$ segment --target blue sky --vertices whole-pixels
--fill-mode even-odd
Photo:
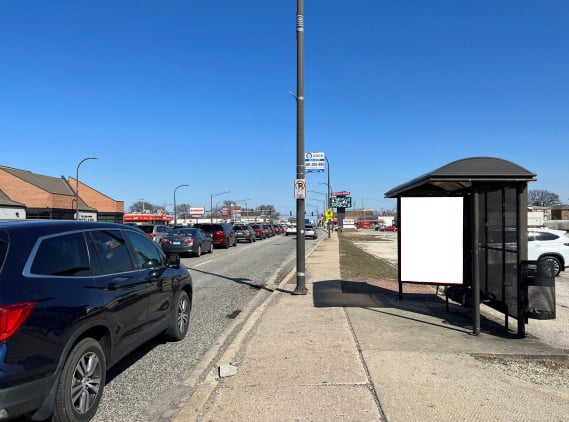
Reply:
[[[77,164],[85,157],[99,157],[80,166],[80,180],[128,207],[141,199],[172,208],[174,187],[184,183],[191,186],[177,190],[176,202],[209,208],[212,193],[231,192],[214,198],[213,202],[246,200],[248,208],[270,203],[284,214],[296,209],[292,186],[296,175],[296,101],[288,91],[296,92],[296,0],[204,1],[82,0],[28,1],[11,0],[0,3],[0,139],[3,146],[0,164],[54,177],[75,176]],[[331,165],[331,190],[350,190],[356,208],[393,209],[396,202],[383,196],[392,188],[458,159],[480,155],[507,159],[538,175],[528,189],[545,189],[559,195],[562,202],[569,204],[569,2],[564,0],[443,0],[357,1],[305,0],[305,152],[325,152]],[[326,192],[327,173],[307,174],[308,190]],[[309,192],[307,210],[323,209],[324,195]]]

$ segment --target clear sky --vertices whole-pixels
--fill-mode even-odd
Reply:
[[[174,188],[182,183],[191,185],[177,190],[176,202],[209,208],[212,193],[232,192],[213,198],[213,203],[229,200],[246,202],[248,207],[271,203],[283,214],[296,210],[292,184],[296,176],[296,101],[290,93],[297,90],[296,0],[181,0],[159,1],[131,0],[8,0],[0,2],[0,164],[49,176],[75,176],[77,164],[85,157],[99,157],[80,166],[79,180],[128,207],[141,199],[172,208]],[[538,175],[528,189],[543,189],[558,194],[564,204],[569,202],[569,0],[353,0],[305,0],[305,152],[325,152],[329,160],[332,191],[350,190],[356,208],[395,209],[394,199],[384,199],[385,191],[461,158],[482,156],[507,159]],[[323,209],[327,174],[306,174],[309,194],[306,211]]]

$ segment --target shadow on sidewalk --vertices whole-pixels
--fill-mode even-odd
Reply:
[[[313,305],[318,308],[331,307],[356,307],[379,313],[404,319],[421,324],[442,326],[451,330],[465,331],[472,330],[472,315],[468,309],[449,301],[449,312],[446,311],[444,295],[440,297],[432,286],[418,286],[414,292],[404,293],[403,300],[399,300],[398,291],[362,281],[326,280],[313,283]],[[504,326],[481,315],[480,329],[482,333],[502,338],[518,338],[514,333],[506,332]],[[390,312],[389,309],[405,311],[406,315],[399,312]]]

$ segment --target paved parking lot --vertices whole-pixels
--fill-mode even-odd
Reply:
[[[544,342],[555,347],[563,349],[569,352],[569,336],[565,333],[569,332],[569,270],[561,273],[556,279],[555,290],[556,288],[556,319],[552,320],[530,320],[526,327],[526,331],[527,335],[535,336]],[[375,256],[386,260],[396,265],[398,261],[397,250],[397,233],[374,233],[367,230],[361,230],[354,233],[361,234],[362,240],[354,243],[365,251]],[[499,317],[503,318],[502,314],[482,304],[481,311],[484,315],[491,316],[495,318]],[[376,235],[380,240],[366,241],[365,237]]]

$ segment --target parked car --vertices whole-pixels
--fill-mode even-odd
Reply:
[[[317,234],[317,228],[312,224],[305,224],[305,238],[308,238],[317,239],[318,235]]]
[[[359,228],[371,228],[372,226],[372,222],[367,220],[363,220],[356,223],[356,227]]]
[[[256,235],[256,239],[260,239],[261,240],[265,239],[265,233],[262,225],[260,224],[253,224],[251,225],[254,230]]]
[[[157,335],[164,333],[172,340],[182,340],[187,333],[192,301],[192,278],[178,256],[167,257],[158,245],[137,229],[122,224],[61,220],[14,220],[0,222],[0,404],[2,419],[24,418],[33,420],[88,421],[95,415],[103,393],[107,370],[133,350]]]
[[[255,230],[251,226],[247,224],[235,223],[233,226],[235,233],[237,241],[241,241],[242,240],[251,243],[256,241],[256,237]]]
[[[553,275],[558,276],[569,264],[569,238],[564,230],[555,230],[544,228],[528,228],[528,260],[537,261],[551,265],[553,269]]]
[[[237,242],[236,235],[234,230],[232,224],[228,223],[202,223],[197,226],[207,233],[211,235],[215,246],[227,248],[231,246],[236,246]]]
[[[263,227],[265,231],[266,235],[266,237],[271,237],[275,236],[275,233],[271,225],[269,224],[264,224]]]
[[[397,232],[397,227],[393,226],[388,226],[380,228],[380,231],[391,232]]]
[[[289,226],[288,226],[285,232],[285,236],[294,235],[296,235],[297,229],[296,230],[296,225],[291,225]]]
[[[167,255],[172,254],[190,254],[199,257],[204,252],[213,253],[214,246],[212,237],[201,229],[199,228],[186,228],[173,229],[168,236],[164,237],[161,243],[162,249]]]
[[[141,224],[136,227],[142,230],[146,233],[148,237],[157,242],[160,243],[164,237],[165,237],[169,234],[171,230],[168,226],[159,224]]]

